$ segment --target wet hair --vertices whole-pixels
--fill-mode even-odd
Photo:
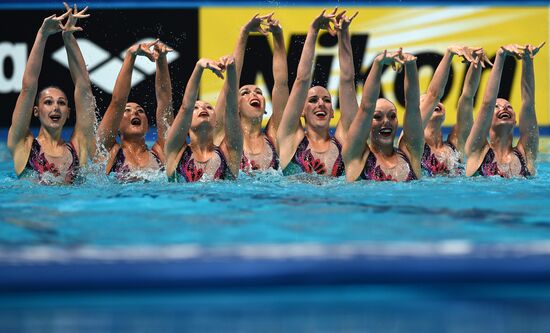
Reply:
[[[397,110],[397,108],[395,104],[390,100],[384,97],[381,97],[377,99],[377,103],[379,99],[380,100],[384,100],[388,102],[392,105],[395,110]]]
[[[50,85],[41,89],[36,96],[34,103],[34,106],[38,106],[39,104],[40,98],[46,89],[56,89],[60,91],[66,96],[67,96],[65,92],[59,87],[54,85]]]

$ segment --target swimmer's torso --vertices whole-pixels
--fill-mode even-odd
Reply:
[[[33,172],[38,175],[39,182],[52,183],[73,183],[77,175],[79,167],[79,159],[75,149],[71,142],[64,144],[66,148],[61,156],[55,156],[47,155],[42,149],[38,140],[34,137],[28,160],[25,169],[19,177],[24,177]]]
[[[277,170],[279,167],[279,159],[275,147],[272,143],[267,136],[263,135],[264,143],[261,152],[254,154],[250,152],[243,150],[243,156],[242,156],[240,169],[245,172],[248,173],[254,170],[265,170],[272,169]]]
[[[295,174],[300,172],[313,173],[329,176],[338,177],[344,175],[345,167],[341,153],[342,147],[339,141],[333,137],[330,140],[329,148],[323,152],[315,152],[310,146],[307,136],[304,136],[303,140],[299,144],[293,157],[284,172],[285,175]]]

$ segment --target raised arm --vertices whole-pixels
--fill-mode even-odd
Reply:
[[[405,78],[404,86],[405,94],[405,111],[403,125],[403,133],[399,145],[400,149],[406,153],[410,161],[412,168],[417,178],[421,178],[421,159],[424,146],[424,137],[420,107],[420,98],[419,83],[416,59],[412,54],[402,54],[402,61],[404,62]]]
[[[527,165],[531,174],[535,174],[535,168],[534,163],[538,154],[539,132],[535,109],[535,83],[533,61],[534,57],[545,43],[541,43],[537,48],[531,45],[527,45],[523,54],[522,61],[522,68],[521,91],[522,103],[519,122],[520,138],[518,144],[518,148],[523,150],[527,160]]]
[[[235,61],[233,57],[229,56],[224,58],[224,66],[226,69],[226,80],[224,84],[224,89],[226,92],[226,102],[225,129],[226,135],[220,147],[227,159],[228,165],[233,176],[237,177],[239,172],[243,149],[243,139],[238,110],[238,85]]]
[[[344,10],[338,15],[336,29],[338,37],[338,48],[340,72],[339,89],[340,118],[336,130],[335,135],[340,142],[344,142],[347,136],[347,133],[359,107],[357,101],[355,81],[355,71],[353,63],[353,57],[349,30],[349,26],[354,18],[358,15],[358,11],[352,17],[347,17]]]
[[[363,89],[361,102],[356,115],[350,127],[348,135],[343,145],[342,154],[346,168],[346,179],[349,181],[355,181],[359,176],[370,150],[367,143],[372,125],[372,121],[380,91],[381,81],[383,66],[393,63],[396,53],[389,54],[386,50],[383,53],[377,56],[374,60],[364,85]]]
[[[485,67],[485,63],[492,65],[482,49],[477,51],[476,52],[476,59],[470,63],[465,79],[461,95],[459,98],[457,109],[457,118],[456,123],[449,134],[448,141],[455,146],[462,155],[464,155],[464,148],[469,134],[473,124],[473,111],[476,93],[479,86],[482,69]]]
[[[40,74],[46,42],[49,36],[62,30],[61,22],[68,14],[68,12],[59,17],[55,15],[50,16],[44,19],[42,25],[38,31],[25,68],[22,83],[22,87],[15,106],[12,117],[12,123],[8,132],[7,145],[14,159],[14,166],[17,174],[20,174],[23,170],[27,161],[32,141],[32,135],[29,130],[30,123],[33,112],[33,107],[38,88],[38,79]]]
[[[97,135],[99,143],[108,151],[112,149],[116,142],[116,138],[120,123],[123,116],[131,86],[131,79],[134,66],[135,60],[138,55],[143,55],[149,58],[149,60],[154,61],[154,54],[149,48],[158,42],[136,44],[130,47],[126,53],[123,64],[116,80],[111,101],[104,116],[99,126]]]
[[[494,112],[495,105],[497,98],[505,59],[508,54],[519,54],[515,45],[509,45],[504,47],[499,48],[496,55],[494,65],[491,71],[480,109],[478,113],[477,118],[473,125],[465,146],[465,152],[468,159],[471,157],[478,157],[482,152],[487,143],[487,139],[490,129]]]
[[[96,148],[94,128],[95,124],[95,104],[88,72],[82,53],[74,36],[74,32],[83,30],[75,25],[78,19],[86,18],[90,15],[85,13],[88,7],[79,12],[75,3],[73,10],[65,2],[64,4],[69,13],[67,21],[63,28],[62,36],[67,54],[68,62],[71,75],[75,88],[74,94],[76,113],[76,121],[75,126],[71,140],[79,153],[79,159],[82,164],[86,163],[87,159],[94,156]]]
[[[156,114],[157,140],[153,148],[164,162],[164,147],[166,139],[166,133],[174,119],[172,103],[172,85],[171,85],[169,69],[166,55],[173,50],[165,45],[166,44],[160,42],[154,45],[154,52],[156,56],[156,66],[155,87],[156,99],[157,103]]]
[[[307,96],[307,93],[311,84],[314,53],[317,37],[321,29],[331,29],[328,31],[334,34],[334,32],[328,24],[335,21],[335,11],[331,14],[326,14],[324,10],[313,22],[309,28],[304,45],[297,70],[297,76],[294,83],[277,131],[277,139],[280,157],[280,162],[282,169],[286,168],[292,157],[299,143],[304,138],[304,132],[301,126],[300,119]]]
[[[164,150],[166,161],[166,171],[168,176],[171,177],[178,163],[177,157],[182,150],[186,147],[186,139],[191,125],[194,107],[197,100],[200,81],[205,68],[213,71],[218,77],[223,78],[221,74],[222,70],[219,63],[209,59],[202,58],[197,62],[186,86],[182,103],[172,125],[167,132]]]
[[[287,55],[286,51],[283,31],[279,21],[270,17],[268,21],[268,30],[272,33],[274,46],[273,55],[273,63],[272,67],[274,79],[274,86],[271,94],[272,100],[272,114],[266,128],[266,134],[272,141],[276,143],[277,131],[287,102],[289,97],[288,76]]]
[[[245,50],[249,34],[252,32],[259,32],[265,35],[267,33],[261,25],[265,19],[270,18],[273,14],[262,16],[256,14],[241,28],[233,54],[235,60],[235,64],[237,79],[237,85],[239,84],[241,71],[243,66]],[[215,107],[216,119],[216,125],[214,133],[214,144],[218,146],[220,145],[225,135],[225,120],[227,87],[224,83],[224,87],[218,96]]]

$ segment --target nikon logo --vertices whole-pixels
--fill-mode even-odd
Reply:
[[[91,41],[86,39],[78,39],[78,42],[89,71],[90,79],[94,84],[104,91],[109,93],[113,92],[115,82],[122,65],[126,53],[125,49],[118,57],[114,56]],[[146,78],[146,76],[154,74],[156,70],[156,64],[143,57],[137,57],[132,75],[131,87],[133,87],[138,84]],[[53,53],[52,58],[59,63],[68,68],[69,68],[66,52],[64,46]],[[170,64],[179,57],[179,53],[174,51],[167,54],[167,60]],[[147,38],[136,42],[141,43],[154,41],[154,38]]]

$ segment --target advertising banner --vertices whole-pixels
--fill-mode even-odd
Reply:
[[[404,51],[416,54],[422,93],[426,91],[434,71],[448,46],[459,45],[483,47],[492,59],[500,46],[508,44],[537,44],[548,40],[548,7],[489,7],[485,6],[435,7],[381,7],[345,8],[351,16],[356,11],[360,12],[350,26],[356,71],[358,99],[361,93],[363,84],[374,57],[385,50],[395,50],[402,46]],[[240,29],[255,13],[267,14],[274,11],[284,30],[289,62],[290,85],[294,78],[304,38],[313,19],[320,14],[323,8],[201,8],[199,16],[199,41],[201,57],[216,57],[232,52]],[[272,46],[269,36],[254,34],[249,38],[241,80],[241,84],[258,83],[269,95],[273,82],[271,66]],[[326,85],[333,97],[333,105],[338,108],[338,77],[339,73],[337,39],[325,33],[321,33],[317,41],[314,80],[314,84]],[[536,81],[536,107],[539,124],[544,127],[550,125],[548,98],[549,92],[548,44],[535,58]],[[455,56],[443,100],[447,110],[445,126],[452,126],[456,120],[456,107],[468,66]],[[521,101],[520,91],[521,73],[521,62],[508,57],[502,78],[499,96],[509,99],[516,111],[520,111]],[[383,78],[382,94],[397,104],[400,123],[402,122],[404,100],[403,93],[403,77],[390,69],[385,71]],[[203,79],[202,98],[214,102],[222,82],[210,74]],[[480,104],[490,68],[483,72],[479,91],[476,98],[476,107]],[[338,110],[332,123],[333,127],[340,116]]]

